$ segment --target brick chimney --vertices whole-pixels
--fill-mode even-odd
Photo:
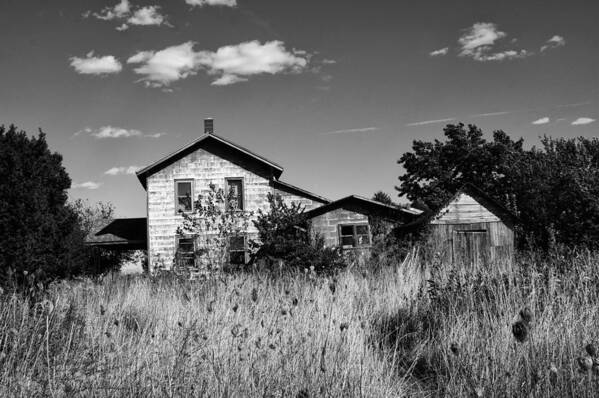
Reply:
[[[207,134],[213,134],[214,132],[214,119],[212,118],[205,118],[204,121],[204,133]]]

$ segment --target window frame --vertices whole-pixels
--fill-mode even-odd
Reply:
[[[248,258],[247,259],[248,253],[248,243],[247,234],[239,233],[241,234],[238,234],[232,235],[227,238],[229,239],[228,246],[228,261],[230,265],[243,265],[247,264]],[[243,250],[231,250],[231,239],[234,238],[243,238]],[[243,252],[243,263],[235,263],[231,261],[231,253],[233,252]]]
[[[176,237],[175,248],[175,254],[177,257],[177,266],[180,266],[181,258],[181,253],[179,252],[181,239],[182,240],[191,240],[191,242],[193,246],[193,250],[191,253],[191,264],[187,264],[187,266],[194,266],[195,268],[195,257],[197,248],[196,245],[196,241],[195,237],[188,235],[177,235]]]
[[[351,250],[362,249],[371,247],[372,243],[372,238],[370,224],[367,222],[361,222],[359,223],[346,223],[338,225],[338,239],[339,247],[343,250]],[[354,245],[351,246],[347,245],[343,245],[343,237],[348,237],[353,236]],[[358,243],[358,236],[368,236],[368,243],[360,245]],[[352,235],[346,235],[342,234],[342,227],[352,227]],[[357,234],[357,228],[361,226],[366,226],[368,233],[366,234]]]
[[[228,198],[229,186],[229,181],[239,181],[241,186],[241,190],[240,194],[241,198],[238,202],[241,204],[241,208],[235,209],[238,211],[245,211],[245,184],[244,177],[226,177],[225,180],[225,198]],[[225,200],[226,206],[226,210],[229,210],[229,204],[228,200]]]
[[[175,215],[179,215],[182,213],[192,213],[194,210],[194,179],[188,178],[183,179],[174,179],[174,193]],[[191,209],[189,210],[179,211],[178,206],[179,208],[179,197],[178,184],[180,183],[190,183],[190,189]]]

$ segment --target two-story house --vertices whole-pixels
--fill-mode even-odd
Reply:
[[[194,141],[137,172],[137,177],[147,193],[147,218],[118,219],[99,231],[89,244],[115,249],[147,249],[149,269],[159,264],[168,268],[173,263],[176,253],[194,253],[194,240],[185,236],[177,236],[177,229],[182,221],[182,213],[194,211],[194,199],[208,191],[211,184],[228,192],[234,192],[234,198],[237,208],[256,214],[259,209],[269,211],[268,193],[279,195],[288,203],[295,202],[304,206],[312,234],[322,234],[328,246],[337,246],[347,250],[368,248],[372,241],[368,217],[375,216],[395,221],[410,221],[422,212],[412,209],[398,208],[353,195],[333,202],[323,197],[280,180],[283,170],[280,165],[261,156],[214,133],[214,121],[208,118],[204,122],[204,134]],[[248,240],[258,232],[250,222],[247,232],[230,243],[229,262],[243,262],[248,258],[245,254]]]

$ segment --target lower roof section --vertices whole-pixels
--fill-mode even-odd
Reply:
[[[420,210],[389,205],[359,196],[355,195],[351,195],[303,213],[307,220],[340,208],[371,216],[375,216],[392,221],[405,223],[413,220],[422,213]]]
[[[138,250],[147,249],[147,218],[122,218],[120,219],[115,219],[96,233],[86,239],[86,245],[107,248],[107,249],[130,250]]]

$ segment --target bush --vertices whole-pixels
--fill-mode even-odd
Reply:
[[[345,266],[345,261],[338,249],[325,247],[323,238],[318,236],[311,237],[308,231],[308,227],[303,216],[303,207],[295,202],[288,206],[279,195],[268,194],[268,199],[270,206],[270,212],[264,212],[260,210],[254,224],[258,230],[258,240],[251,243],[255,251],[253,262],[258,262],[270,268],[282,265],[288,270],[301,270],[309,269],[319,273],[332,273]]]

